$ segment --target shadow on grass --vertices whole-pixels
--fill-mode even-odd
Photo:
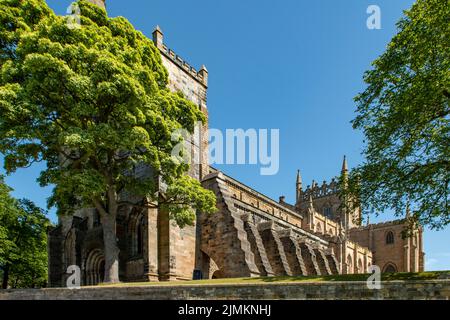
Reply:
[[[266,282],[270,283],[285,282],[312,282],[335,281],[366,281],[371,274],[348,274],[346,275],[334,275],[312,276],[300,276],[292,277],[288,276],[272,277],[248,278],[242,279],[243,282]],[[431,280],[436,280],[447,274],[450,274],[450,271],[430,271],[432,272],[408,273],[382,273],[381,280],[384,281],[408,281]]]
[[[161,286],[206,285],[221,285],[244,284],[273,283],[291,283],[337,281],[367,281],[370,274],[350,274],[346,275],[335,275],[313,276],[281,276],[273,277],[243,278],[234,278],[212,279],[190,281],[168,282],[124,282],[112,285],[110,284],[99,284],[99,286],[148,286],[157,285]],[[408,281],[433,280],[442,278],[446,275],[447,280],[450,278],[450,271],[429,271],[431,272],[409,273],[383,273],[381,281]]]

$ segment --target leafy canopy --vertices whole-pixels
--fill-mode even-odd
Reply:
[[[0,177],[0,268],[3,277],[8,277],[9,281],[5,281],[13,288],[40,287],[44,286],[47,280],[47,228],[51,225],[44,212],[29,200],[17,200],[10,196],[11,189],[5,184],[2,177]]]
[[[450,91],[450,2],[439,0],[418,0],[397,24],[399,30],[397,35],[393,37],[385,52],[373,62],[373,68],[365,73],[364,80],[367,84],[367,88],[355,98],[357,105],[357,116],[353,122],[354,128],[362,130],[367,138],[364,153],[367,161],[351,173],[349,191],[359,196],[364,207],[373,211],[382,211],[388,208],[394,208],[397,214],[403,213],[409,202],[412,210],[411,223],[429,224],[433,228],[441,228],[450,222],[449,197],[450,167],[449,103]]]
[[[172,148],[180,141],[171,141],[171,134],[175,129],[184,128],[192,132],[197,121],[205,121],[205,117],[198,107],[178,93],[167,90],[168,74],[162,63],[159,51],[150,40],[137,30],[123,17],[109,18],[104,10],[83,0],[79,1],[81,28],[70,28],[67,17],[56,16],[43,0],[2,0],[0,4],[0,61],[1,65],[0,92],[0,151],[5,154],[5,168],[9,173],[38,161],[46,161],[47,169],[41,173],[39,181],[42,186],[56,185],[48,205],[58,205],[60,212],[69,213],[78,208],[89,205],[99,207],[107,213],[114,203],[119,205],[123,191],[131,191],[148,198],[152,202],[156,201],[174,212],[173,218],[181,225],[192,222],[195,216],[191,208],[208,212],[215,212],[215,198],[213,193],[202,188],[199,182],[187,176],[188,164],[177,162],[171,155]],[[136,167],[142,164],[153,170],[151,175],[144,177],[135,174]],[[160,196],[161,183],[165,185],[168,195]]]
[[[8,237],[8,226],[11,222],[11,218],[16,214],[17,208],[15,200],[9,195],[12,189],[5,184],[2,177],[0,175],[0,239],[0,265],[4,264],[6,260],[5,257],[6,253],[14,246],[14,242]]]

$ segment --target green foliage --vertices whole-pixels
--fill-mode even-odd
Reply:
[[[195,212],[193,208],[202,208],[207,212],[216,212],[216,200],[215,195],[211,192],[205,193],[199,181],[193,180],[186,176],[182,176],[176,180],[166,190],[165,195],[167,198],[163,208],[170,212],[170,217],[176,221],[179,226],[184,226],[192,223],[195,219]]]
[[[28,200],[23,200],[17,201],[9,195],[11,189],[4,184],[3,179],[0,179],[0,268],[2,271],[2,279],[7,273],[8,277],[7,282],[9,286],[16,288],[37,287],[45,286],[47,279],[47,228],[51,225],[43,211]]]
[[[373,62],[373,68],[365,73],[364,80],[367,84],[367,88],[355,98],[357,105],[357,116],[353,122],[354,128],[362,130],[366,136],[365,163],[350,173],[348,191],[361,199],[361,205],[370,211],[380,212],[388,208],[393,208],[398,215],[404,214],[407,203],[411,204],[411,226],[416,223],[427,224],[432,228],[442,228],[450,222],[449,198],[450,164],[449,102],[450,90],[450,2],[439,0],[418,0],[397,24],[399,31],[392,39],[384,53]]]
[[[193,222],[194,218],[190,209],[212,212],[215,207],[215,195],[201,187],[197,181],[187,176],[188,165],[176,162],[170,155],[176,143],[171,141],[171,134],[175,129],[184,128],[192,132],[197,121],[205,121],[205,117],[198,107],[178,93],[172,93],[167,88],[168,74],[162,63],[159,51],[148,38],[138,31],[123,17],[109,18],[104,10],[83,0],[78,2],[81,10],[81,28],[69,29],[66,17],[56,16],[47,6],[44,0],[23,1],[3,0],[0,4],[0,35],[1,76],[0,81],[0,152],[5,153],[5,168],[9,173],[38,161],[46,161],[48,168],[41,173],[39,181],[42,186],[56,185],[48,205],[57,205],[60,213],[70,213],[81,207],[98,207],[101,214],[112,213],[114,207],[120,204],[120,193],[126,190],[136,190],[151,203],[160,203],[162,199],[175,200],[173,205],[167,201],[162,202],[170,211],[173,218],[182,225]],[[153,175],[144,179],[133,174],[137,164],[143,164],[153,169]],[[165,181],[169,194],[161,198],[158,181]]]
[[[14,245],[14,243],[8,236],[8,225],[10,225],[17,210],[16,202],[9,194],[11,190],[3,181],[3,177],[0,176],[0,233],[0,265],[3,265],[6,261],[5,257],[7,252],[9,252]]]

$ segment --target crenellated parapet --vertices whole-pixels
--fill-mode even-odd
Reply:
[[[338,183],[334,177],[328,184],[326,181],[323,181],[322,185],[320,185],[316,182],[313,182],[312,186],[308,185],[306,189],[305,190],[301,192],[299,201],[308,201],[310,197],[310,195],[313,199],[317,199],[319,198],[333,195],[337,195],[339,191],[338,184]]]
[[[153,40],[158,49],[160,49],[161,53],[181,69],[183,70],[198,82],[203,85],[206,89],[208,85],[208,72],[205,66],[203,64],[199,71],[198,71],[185,60],[182,58],[171,49],[166,46],[163,41],[163,34],[158,25],[153,32]]]
[[[177,54],[171,49],[169,48],[164,44],[163,43],[160,49],[162,53],[181,68],[183,69],[195,79],[206,87],[207,85],[207,77],[205,74],[205,70],[207,74],[207,71],[206,69],[203,65],[200,70],[201,71],[198,71],[192,66]]]

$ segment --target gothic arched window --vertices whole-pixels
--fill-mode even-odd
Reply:
[[[129,229],[129,235],[130,251],[133,256],[140,256],[143,254],[144,246],[144,233],[145,229],[144,216],[140,214],[136,214],[135,216],[131,218]]]
[[[136,254],[138,255],[142,255],[143,251],[144,235],[144,220],[142,216],[141,218],[137,220],[136,233],[135,232],[136,242]]]
[[[386,244],[394,244],[394,233],[391,231],[389,231],[386,235]]]
[[[320,223],[317,223],[316,228],[316,232],[321,233],[322,232],[322,228]]]
[[[364,273],[363,264],[361,259],[358,259],[357,269],[358,267],[357,273]]]
[[[388,273],[392,273],[397,272],[397,268],[394,264],[390,263],[389,262],[386,266],[385,264],[384,271],[382,272]]]
[[[352,274],[353,272],[353,264],[351,255],[349,254],[347,257],[346,263],[347,265],[347,274]]]
[[[136,234],[137,238],[137,254],[140,255],[143,253],[143,230],[142,223],[139,223]]]

